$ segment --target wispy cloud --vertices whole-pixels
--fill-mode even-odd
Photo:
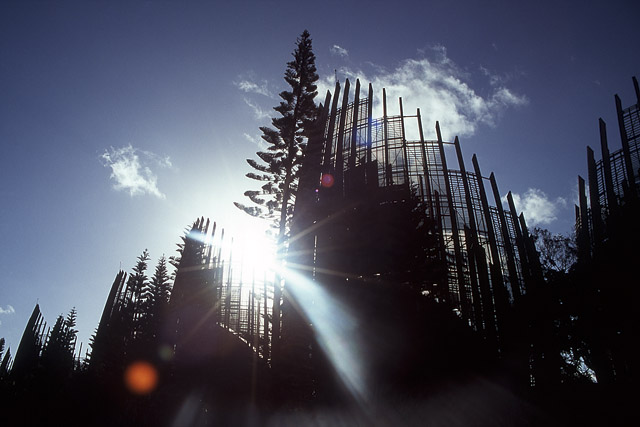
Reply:
[[[6,308],[4,308],[0,307],[0,314],[14,314],[15,312],[15,311],[14,307],[10,305],[6,305]]]
[[[517,94],[497,80],[491,81],[490,92],[482,97],[469,83],[469,75],[461,70],[447,55],[446,47],[438,45],[420,52],[423,58],[417,59],[406,59],[390,72],[376,67],[369,72],[344,67],[338,70],[339,75],[350,79],[353,83],[359,77],[362,83],[372,83],[374,91],[374,116],[382,116],[381,99],[382,88],[386,88],[389,114],[397,114],[400,110],[395,106],[398,98],[402,97],[405,114],[414,114],[420,107],[423,125],[427,127],[439,121],[444,135],[449,139],[454,135],[467,136],[473,135],[481,124],[494,126],[503,112],[508,108],[526,105],[528,101],[524,95]],[[335,77],[331,75],[323,78],[318,85],[319,94],[323,98],[327,89],[333,91]],[[415,134],[407,137],[415,138]]]
[[[545,225],[549,224],[557,219],[557,215],[559,210],[567,206],[567,202],[565,198],[559,197],[554,200],[550,199],[542,190],[531,188],[521,195],[513,193],[512,195],[516,208],[524,213],[525,219],[530,226],[541,225]],[[506,201],[506,196],[503,200]]]
[[[336,44],[334,44],[330,49],[331,54],[334,55],[342,57],[348,57],[348,50]]]
[[[504,85],[506,79],[504,77],[497,74],[493,73],[487,68],[481,65],[479,67],[480,72],[488,79],[491,86],[500,86]]]
[[[113,188],[117,190],[129,191],[130,196],[149,194],[162,199],[166,197],[157,187],[157,175],[152,171],[151,167],[164,167],[168,168],[172,167],[171,160],[167,157],[161,157],[154,153],[148,151],[140,150],[130,145],[118,148],[111,147],[103,153],[101,157],[104,166],[111,169],[110,179],[114,181]]]
[[[479,70],[487,79],[490,85],[498,90],[504,89],[508,83],[514,80],[519,77],[526,75],[527,74],[517,68],[509,72],[503,73],[498,73],[480,65]],[[522,98],[526,99],[527,98],[521,97]]]
[[[509,89],[505,87],[499,87],[493,94],[490,99],[490,105],[496,108],[502,107],[506,109],[507,108],[513,106],[522,106],[527,105],[528,101],[526,97],[516,94]]]
[[[264,80],[259,84],[247,79],[243,79],[238,81],[233,82],[235,86],[245,93],[253,93],[263,95],[269,97],[274,97],[273,93],[269,90],[268,85],[268,81]]]
[[[249,99],[245,97],[244,101],[253,111],[254,115],[256,119],[261,120],[270,117],[270,112],[267,110],[265,110],[256,103]]]

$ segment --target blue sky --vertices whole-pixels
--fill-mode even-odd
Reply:
[[[359,77],[379,92],[387,86],[393,115],[397,96],[402,96],[406,112],[421,108],[428,138],[434,139],[433,123],[439,119],[446,139],[459,135],[467,162],[476,152],[484,174],[495,172],[502,193],[512,190],[529,220],[557,232],[571,231],[578,174],[586,175],[585,146],[599,147],[597,117],[607,121],[612,150],[619,147],[613,95],[618,92],[625,107],[635,102],[630,76],[640,74],[637,27],[638,1],[606,1],[574,2],[443,1],[385,2],[323,2],[316,8],[299,1],[221,2],[67,2],[0,2],[0,239],[0,333],[15,352],[23,329],[35,303],[39,301],[48,324],[54,324],[56,316],[77,306],[81,341],[87,342],[97,323],[112,280],[120,267],[128,271],[144,248],[150,249],[153,265],[161,254],[172,255],[184,227],[200,215],[211,217],[237,237],[261,227],[232,206],[253,183],[243,176],[249,169],[244,160],[259,150],[259,126],[268,124],[280,91],[286,89],[282,76],[298,35],[306,28],[311,32],[322,88],[331,87],[335,78]]]

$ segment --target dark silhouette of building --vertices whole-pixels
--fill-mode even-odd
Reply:
[[[520,373],[527,383],[533,374],[529,353],[519,341],[528,341],[528,324],[522,324],[514,308],[541,277],[538,259],[522,215],[518,216],[510,192],[508,196],[509,209],[504,208],[494,175],[483,176],[475,154],[472,159],[472,172],[466,169],[458,138],[451,142],[443,141],[436,122],[436,139],[425,140],[420,111],[406,115],[400,98],[398,115],[389,114],[385,89],[382,93],[383,118],[373,118],[373,90],[371,84],[364,95],[358,80],[352,95],[348,79],[343,89],[337,82],[333,95],[328,92],[319,118],[316,134],[309,139],[302,167],[290,237],[288,268],[296,270],[361,316],[368,316],[366,329],[373,329],[383,339],[390,339],[408,329],[414,337],[406,336],[411,346],[418,348],[413,368],[429,358],[417,343],[424,339],[425,326],[421,317],[426,299],[449,307],[467,328],[475,331],[489,351],[499,359],[517,353]],[[301,360],[313,359],[313,342],[317,342],[320,327],[304,307],[321,303],[295,291],[295,280],[286,280],[282,317],[281,339],[283,371],[299,370],[295,384],[308,374],[307,385],[299,384],[301,389],[311,390],[313,363],[299,364]],[[380,371],[408,356],[399,343],[391,362],[376,361],[371,365]],[[473,355],[467,354],[456,359],[460,366],[473,363]],[[395,330],[387,327],[392,318],[403,318]],[[411,140],[406,135],[410,132],[419,136]]]
[[[40,310],[39,304],[36,304],[27,324],[19,345],[11,370],[13,377],[22,378],[33,376],[37,369],[42,350],[46,343],[46,324]]]
[[[579,177],[579,188],[580,206],[576,206],[576,215],[577,231],[583,259],[592,256],[605,241],[621,227],[626,227],[617,222],[618,216],[623,211],[635,208],[640,192],[640,92],[637,79],[633,76],[633,82],[638,103],[622,109],[622,102],[616,94],[615,101],[622,148],[610,153],[605,122],[599,118],[601,149],[601,160],[596,161],[593,149],[587,146],[588,182],[589,195],[587,200],[584,178]]]
[[[578,176],[579,192],[579,204],[576,208],[576,227],[579,256],[576,274],[583,293],[584,326],[590,361],[601,384],[630,383],[637,373],[639,363],[634,344],[638,334],[637,323],[633,316],[635,309],[634,302],[638,299],[637,280],[637,264],[640,254],[639,244],[640,232],[640,93],[637,79],[632,77],[637,103],[623,109],[621,99],[615,94],[615,102],[622,148],[610,152],[605,121],[599,120],[601,151],[601,159],[596,161],[593,149],[587,146],[588,188],[583,177]]]

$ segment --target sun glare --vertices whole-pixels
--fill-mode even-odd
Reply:
[[[292,269],[284,268],[282,272],[285,278],[287,288],[294,297],[307,318],[312,325],[319,343],[332,364],[345,387],[360,404],[366,403],[368,396],[366,384],[367,380],[361,362],[364,357],[361,351],[358,328],[360,323],[349,308],[330,294],[318,283]]]
[[[233,259],[234,268],[240,268],[244,277],[251,277],[251,275],[255,275],[259,277],[272,274],[278,269],[276,258],[276,246],[275,241],[266,235],[266,228],[265,224],[248,222],[245,220],[240,220],[232,224],[224,233],[230,237],[225,237],[225,241],[223,244],[223,252],[229,253]]]

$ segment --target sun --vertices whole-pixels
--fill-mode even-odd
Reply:
[[[243,276],[248,275],[255,275],[262,276],[266,274],[271,275],[279,267],[276,259],[277,247],[275,240],[269,237],[266,233],[268,229],[268,222],[244,218],[235,221],[228,227],[229,237],[226,244],[229,246],[230,254],[233,259],[233,263],[236,268],[241,266]]]
[[[276,244],[266,236],[253,233],[242,236],[238,242],[240,249],[242,258],[243,268],[248,268],[256,271],[256,273],[261,272],[272,272],[277,268],[276,253]]]

